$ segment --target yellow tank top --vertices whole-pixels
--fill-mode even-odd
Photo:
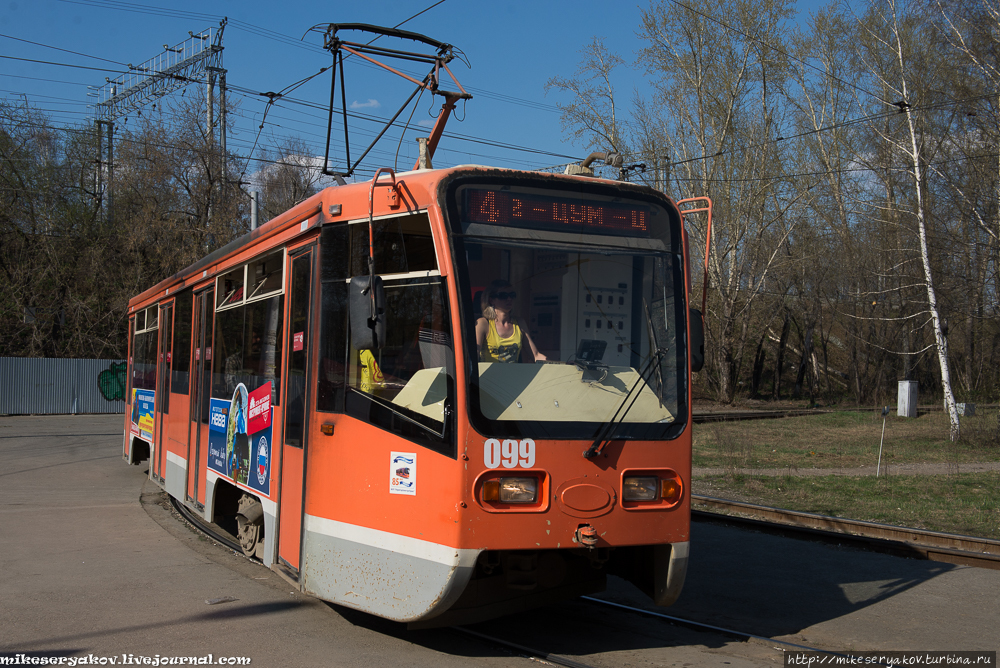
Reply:
[[[520,358],[522,335],[519,326],[514,322],[511,337],[501,338],[497,330],[495,320],[489,320],[489,328],[484,345],[480,355],[482,362],[517,362]]]
[[[370,393],[375,393],[375,390],[381,387],[384,382],[384,377],[371,351],[369,350],[361,350],[360,355],[361,373],[360,388],[362,392]]]

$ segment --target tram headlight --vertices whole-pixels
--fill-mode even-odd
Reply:
[[[636,476],[623,478],[623,500],[628,501],[651,501],[657,499],[659,488],[659,479],[655,476]]]
[[[483,483],[483,500],[488,502],[511,503],[533,503],[537,500],[538,479],[533,477],[508,477],[488,480]]]

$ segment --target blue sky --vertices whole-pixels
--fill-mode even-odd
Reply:
[[[311,26],[333,22],[395,25],[432,5],[436,0],[389,0],[365,3],[306,3],[208,0],[150,4],[103,0],[0,0],[0,57],[0,93],[1,98],[45,110],[54,126],[77,125],[94,118],[87,86],[100,86],[115,73],[80,67],[124,69],[110,62],[139,64],[187,38],[188,34],[216,26],[224,15],[231,20],[224,33],[224,64],[238,113],[231,120],[230,149],[242,155],[250,154],[267,100],[256,93],[279,91],[330,64],[330,55],[321,51],[322,35],[313,32],[295,44]],[[604,1],[546,2],[512,0],[502,4],[447,0],[401,27],[458,46],[468,58],[471,69],[455,59],[450,68],[474,97],[448,123],[450,133],[542,151],[535,153],[445,137],[435,157],[435,166],[472,163],[534,169],[569,162],[564,156],[582,156],[598,148],[571,144],[562,129],[556,102],[569,101],[544,91],[545,82],[552,76],[572,76],[579,64],[581,48],[597,34],[630,61],[639,45],[635,32],[639,24],[639,5]],[[357,110],[388,118],[414,88],[405,81],[350,60],[345,64],[348,102]],[[279,101],[270,111],[258,145],[267,146],[290,136],[301,138],[316,156],[322,153],[325,140],[325,113],[290,101]],[[328,103],[330,80],[327,72],[290,94],[296,99],[322,105]],[[364,166],[370,169],[393,163],[400,134],[390,132]],[[373,123],[352,123],[352,157],[357,157],[378,129]],[[411,122],[429,125],[442,100],[424,94]],[[400,149],[399,168],[410,168],[416,152],[415,131],[408,134]],[[627,100],[634,85],[643,88],[641,77],[622,77],[619,93]],[[384,45],[411,49],[415,43],[381,40]],[[15,60],[8,57],[55,62],[63,66]],[[41,44],[76,52],[57,51]]]

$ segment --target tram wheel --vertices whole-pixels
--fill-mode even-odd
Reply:
[[[263,506],[255,497],[244,493],[240,499],[236,517],[238,526],[238,537],[242,550],[246,556],[259,558],[263,556],[264,531],[263,520]]]

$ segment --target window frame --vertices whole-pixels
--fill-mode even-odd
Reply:
[[[390,401],[363,392],[352,384],[351,354],[358,351],[352,346],[346,310],[343,324],[345,328],[343,358],[344,370],[339,389],[339,403],[334,397],[333,408],[317,408],[317,412],[345,414],[413,443],[452,458],[457,458],[455,404],[457,400],[454,349],[452,344],[452,372],[447,378],[445,411],[438,431],[409,416],[402,407],[393,405]],[[375,268],[377,275],[386,283],[413,279],[433,279],[440,283],[445,297],[444,305],[447,310],[448,334],[455,339],[455,315],[452,311],[448,296],[452,288],[448,277],[441,274],[441,257],[431,221],[429,208],[424,208],[374,217],[371,222],[406,220],[410,217],[421,216],[425,220],[433,253],[434,268],[396,273],[380,273],[377,260]],[[341,284],[349,286],[352,277],[353,237],[359,230],[354,226],[370,224],[366,217],[330,224],[344,227],[346,254],[336,267],[324,267],[323,262],[328,258],[323,249],[323,237],[320,238],[317,269],[320,289],[320,305],[323,299],[323,284]],[[326,345],[324,328],[337,323],[326,323],[327,315],[320,313],[321,348]],[[337,278],[324,279],[326,272],[336,272]],[[364,229],[363,234],[367,238],[368,231]]]
[[[239,266],[215,277],[215,296],[214,313],[240,307],[250,303],[264,300],[273,296],[285,294],[287,277],[286,265],[288,257],[288,249],[283,247],[278,249],[270,249],[244,262]],[[248,281],[249,267],[257,262],[280,254],[280,262],[281,280],[279,288],[263,293],[248,296]],[[228,295],[219,302],[221,292],[220,288],[221,282],[237,271],[242,271],[242,284],[238,289],[242,289],[241,299],[226,302]]]
[[[615,252],[623,254],[661,255],[666,259],[683,255],[683,222],[671,201],[661,193],[640,186],[595,182],[580,183],[557,180],[542,174],[528,178],[492,170],[484,173],[454,175],[440,184],[439,193],[454,271],[454,287],[458,292],[459,320],[454,326],[464,338],[466,353],[459,362],[465,370],[466,409],[470,426],[486,438],[539,438],[558,441],[578,441],[591,439],[602,433],[599,423],[586,423],[595,429],[591,437],[582,432],[566,436],[557,435],[567,422],[492,420],[482,414],[479,403],[479,369],[468,349],[476,341],[474,325],[476,309],[470,289],[466,243],[486,244],[504,237],[504,226],[498,226],[498,235],[482,235],[472,222],[469,232],[463,227],[461,194],[464,188],[482,186],[501,188],[505,186],[551,191],[556,198],[579,194],[626,199],[659,207],[671,218],[662,238],[667,246],[661,250],[649,248],[631,249],[628,241],[612,243]],[[678,412],[674,421],[659,429],[655,423],[639,424],[628,433],[618,432],[608,436],[618,440],[674,441],[688,429],[689,397],[687,356],[681,364],[678,356],[677,390]],[[683,269],[671,269],[666,269],[674,275],[677,342],[687,350],[690,344],[687,338],[687,296],[684,292]],[[613,234],[578,234],[574,232],[544,231],[545,238],[555,245],[591,245],[573,241],[573,236],[597,239],[615,239]],[[522,238],[520,230],[511,240]]]

